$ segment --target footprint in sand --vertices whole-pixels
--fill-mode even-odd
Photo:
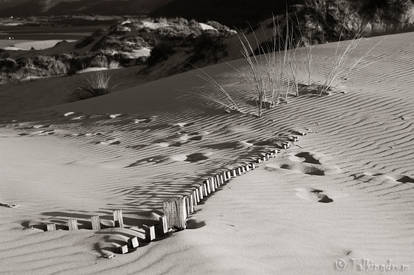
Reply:
[[[403,183],[414,183],[414,177],[406,176],[402,176],[396,181]]]
[[[375,173],[365,172],[363,173],[359,173],[351,175],[357,182],[354,186],[360,185],[361,182],[370,184],[368,185],[361,186],[362,189],[375,188],[378,190],[385,190],[389,189],[390,193],[398,192],[398,187],[401,186],[401,187],[407,184],[414,184],[414,176],[402,175],[390,175],[382,173]],[[392,191],[395,187],[397,189]]]
[[[281,158],[272,163],[266,165],[266,170],[270,171],[279,170],[281,169],[313,176],[322,176],[336,174],[340,172],[340,170],[337,166],[327,163],[326,158],[321,154],[308,152],[290,153],[292,152],[286,154]]]
[[[196,123],[177,123],[175,124],[172,125],[178,127],[182,128],[191,126],[195,124]]]
[[[15,204],[1,203],[0,201],[0,207],[12,208],[16,208],[18,206]]]
[[[334,200],[327,195],[326,195],[323,190],[311,188],[297,188],[296,191],[296,196],[298,196],[300,198],[310,201],[314,201],[322,203],[332,203],[333,201]]]
[[[187,154],[185,161],[188,162],[194,163],[202,161],[209,159],[209,155],[211,155],[211,153],[196,153],[188,155]]]
[[[253,143],[249,143],[248,141],[228,141],[230,142],[216,143],[203,146],[206,148],[219,150],[232,149],[246,149],[253,146]]]
[[[142,159],[135,162],[125,167],[126,168],[130,168],[138,166],[144,164],[150,164],[148,163],[158,164],[166,161],[168,158],[165,156],[157,155],[159,156],[155,156],[147,158]]]
[[[191,133],[182,132],[178,132],[177,134],[171,136],[164,139],[162,139],[158,140],[154,143],[163,148],[170,147],[179,147],[192,141],[200,141],[205,137],[201,134],[197,132]]]
[[[118,145],[122,142],[117,139],[110,139],[110,140],[98,142],[95,144],[102,145],[107,145],[105,146],[112,145]]]
[[[51,135],[55,134],[55,130],[51,129],[53,130],[46,130],[32,133],[32,135],[45,136]]]
[[[183,162],[187,162],[194,163],[202,161],[209,159],[209,156],[213,154],[211,153],[194,153],[189,155],[181,154],[175,155],[170,157],[171,160],[176,161]]]

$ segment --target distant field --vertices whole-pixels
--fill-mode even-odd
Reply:
[[[2,48],[8,50],[29,50],[33,48],[37,50],[41,50],[46,49],[53,47],[58,43],[62,41],[63,40],[56,39],[52,39],[54,40],[0,40],[0,48]],[[72,42],[77,40],[67,40],[65,41]]]
[[[98,25],[93,26],[84,26],[80,27],[66,26],[60,26],[56,27],[52,26],[16,26],[14,27],[0,26],[0,39],[6,39],[10,36],[14,37],[17,40],[55,40],[53,39],[62,40],[68,39],[73,40],[77,40],[89,35],[98,29],[105,28],[108,26],[106,25]]]
[[[18,43],[24,43],[30,41],[28,40],[4,40],[0,39],[0,48],[3,48],[12,46]]]

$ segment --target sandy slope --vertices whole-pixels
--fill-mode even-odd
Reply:
[[[220,114],[200,97],[200,87],[204,85],[192,72],[160,80],[104,97],[61,106],[39,112],[38,121],[8,123],[0,132],[0,202],[15,203],[20,206],[12,209],[0,208],[0,265],[2,272],[44,274],[58,272],[73,274],[103,273],[108,274],[214,273],[227,274],[336,274],[335,262],[341,259],[348,264],[345,274],[359,274],[350,264],[352,259],[366,259],[378,264],[410,265],[408,274],[412,273],[414,249],[413,225],[414,193],[414,140],[413,136],[414,96],[411,89],[413,83],[414,33],[387,36],[368,59],[378,61],[368,68],[352,75],[341,87],[346,93],[323,97],[302,96],[267,113],[264,118],[258,119],[248,115]],[[226,166],[245,160],[250,154],[275,145],[279,136],[292,130],[308,128],[313,131],[295,146],[253,172],[232,181],[200,207],[189,222],[190,229],[139,249],[133,253],[110,260],[98,258],[119,240],[121,234],[106,231],[101,234],[86,230],[75,233],[61,231],[45,233],[39,230],[22,230],[42,220],[63,223],[69,217],[86,218],[95,213],[110,215],[110,209],[123,208],[130,223],[139,223],[139,215],[159,207],[162,200],[185,192],[202,177]],[[225,64],[206,69],[241,98],[247,98],[249,87]],[[327,73],[330,57],[335,50],[335,44],[318,47],[314,52],[315,79]],[[382,37],[363,42],[355,57],[364,53]],[[232,64],[243,71],[242,63],[237,61]],[[114,119],[108,115],[117,113],[125,114]],[[75,115],[63,116],[67,111],[75,111]]]

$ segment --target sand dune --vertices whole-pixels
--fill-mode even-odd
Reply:
[[[268,111],[263,118],[220,112],[200,95],[200,89],[207,85],[192,72],[171,77],[98,98],[59,106],[38,111],[36,121],[19,121],[4,123],[0,131],[0,202],[16,204],[16,208],[0,208],[0,266],[3,273],[133,274],[189,274],[193,273],[244,274],[335,274],[344,262],[347,266],[341,274],[355,274],[360,260],[370,260],[378,265],[390,263],[410,268],[405,274],[412,272],[414,249],[413,243],[414,177],[414,95],[411,91],[413,83],[414,34],[408,33],[364,40],[352,58],[357,59],[381,39],[381,45],[369,54],[368,60],[376,63],[351,75],[341,83],[340,90],[345,92],[322,97],[308,95],[290,99],[289,103]],[[279,144],[280,140],[296,131],[309,129],[310,133],[290,149],[246,175],[234,179],[200,206],[188,223],[189,229],[175,234],[169,238],[149,244],[132,253],[110,259],[101,258],[122,240],[124,232],[109,230],[95,233],[86,229],[73,233],[66,231],[44,232],[29,226],[44,221],[52,221],[63,224],[70,216],[85,220],[93,214],[110,215],[112,209],[123,209],[129,222],[137,223],[147,211],[161,209],[163,200],[190,192],[190,188],[204,177],[220,169],[246,161],[249,157]],[[243,81],[239,74],[223,63],[205,70],[227,87],[240,99],[249,100],[251,87]],[[337,45],[329,44],[314,48],[314,79],[321,79],[329,70],[329,63]],[[241,60],[231,63],[242,71],[248,70]],[[250,113],[255,109],[247,104],[242,107]],[[385,274],[379,271],[369,274]]]

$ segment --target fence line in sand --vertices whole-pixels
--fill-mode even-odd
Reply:
[[[89,230],[99,231],[108,228],[122,228],[128,231],[132,236],[127,239],[124,244],[116,244],[116,253],[123,254],[135,251],[140,245],[140,243],[148,243],[154,240],[163,239],[175,231],[185,230],[188,217],[196,211],[196,206],[202,202],[207,200],[210,195],[218,191],[232,179],[252,171],[257,168],[259,164],[276,157],[280,150],[279,149],[271,149],[266,152],[262,152],[259,156],[253,157],[251,162],[246,162],[232,169],[226,169],[212,176],[207,177],[202,183],[193,187],[190,193],[179,198],[170,199],[163,202],[163,211],[155,211],[151,212],[152,220],[141,226],[142,227],[126,225],[124,221],[122,209],[117,209],[113,211],[113,220],[106,220],[99,216],[92,216],[90,219],[90,225]],[[307,132],[296,132],[297,135],[290,136],[288,140],[281,143],[280,149],[289,149],[291,145],[299,140],[298,135],[305,136]],[[69,218],[66,227],[69,231],[79,231],[78,220],[74,218]],[[54,223],[43,223],[42,226],[45,231],[56,231],[58,226]],[[114,256],[109,254],[108,259]]]

